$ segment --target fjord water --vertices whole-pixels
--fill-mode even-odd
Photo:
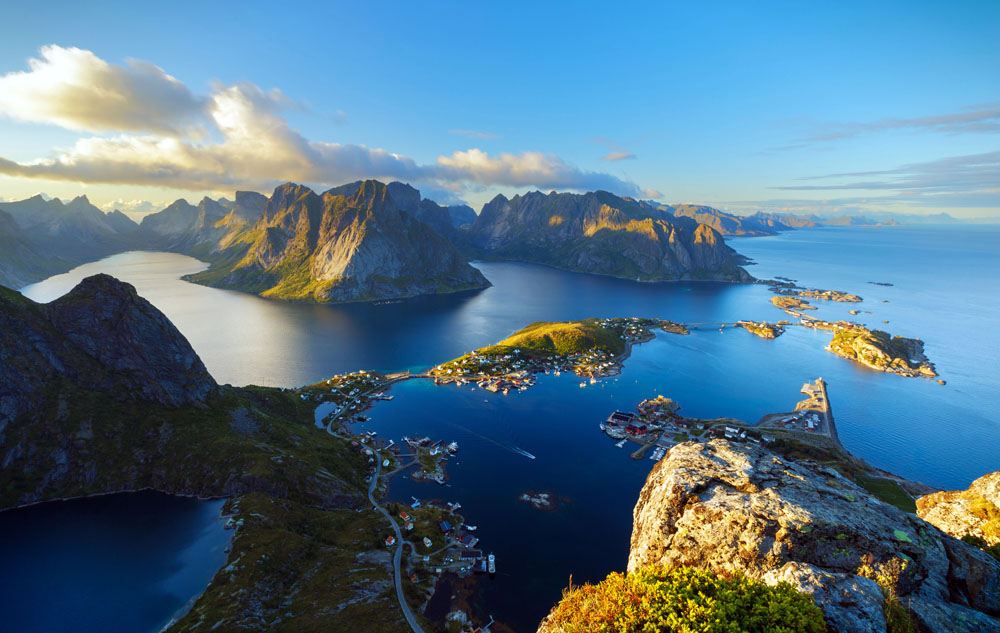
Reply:
[[[229,536],[219,515],[222,501],[203,501],[149,492],[140,492],[52,502],[0,513],[0,587],[4,587],[1,630],[13,633],[52,633],[65,630],[86,633],[155,633],[199,595],[225,561]]]
[[[626,564],[633,506],[652,461],[633,461],[598,431],[598,422],[614,409],[632,409],[641,399],[660,394],[676,399],[687,416],[730,416],[753,422],[766,413],[793,409],[802,383],[822,376],[827,382],[841,440],[849,450],[876,466],[942,488],[964,488],[974,478],[998,468],[1000,385],[995,366],[1000,353],[1000,230],[996,227],[896,227],[799,230],[773,237],[731,240],[735,248],[758,262],[747,269],[757,277],[788,276],[807,286],[845,290],[866,298],[862,305],[815,301],[819,318],[848,318],[851,307],[872,312],[853,318],[897,334],[922,338],[946,385],[871,371],[825,352],[829,333],[794,327],[775,341],[763,341],[742,330],[699,329],[689,336],[663,335],[635,349],[621,377],[580,388],[578,377],[543,377],[534,389],[504,397],[465,387],[435,387],[426,380],[394,385],[395,401],[377,404],[366,427],[392,439],[411,433],[460,442],[461,452],[449,466],[449,487],[401,478],[391,483],[390,498],[406,501],[412,496],[461,501],[467,521],[478,525],[483,547],[496,552],[501,572],[480,597],[484,611],[525,631],[533,630],[573,573],[574,582],[596,580]],[[651,316],[692,323],[782,318],[764,285],[644,284],[513,263],[477,263],[494,286],[487,290],[380,305],[313,306],[270,302],[249,295],[200,287],[180,281],[178,276],[204,267],[194,259],[162,253],[127,253],[89,264],[21,291],[39,301],[55,299],[86,275],[105,271],[129,282],[172,319],[219,381],[297,386],[346,370],[424,368],[502,338],[532,321],[577,319],[592,316]],[[524,490],[549,490],[569,500],[557,513],[542,513],[516,500]],[[530,461],[514,448],[536,455]]]

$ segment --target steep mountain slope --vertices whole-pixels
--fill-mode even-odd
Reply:
[[[714,229],[686,218],[675,218],[647,204],[599,191],[583,194],[549,193],[534,192],[508,199],[500,194],[485,206],[467,234],[472,244],[490,258],[519,260],[550,265],[565,269],[649,281],[692,279],[733,281],[748,281],[752,278],[737,265],[737,255]]]
[[[413,215],[420,209],[419,191],[397,182],[390,186],[372,180],[334,188],[320,196],[308,188],[290,183],[278,187],[270,198],[260,221],[234,238],[209,270],[189,277],[191,281],[219,287],[243,290],[269,297],[326,302],[355,301],[395,298],[486,287],[489,283],[463,257],[450,242]]]

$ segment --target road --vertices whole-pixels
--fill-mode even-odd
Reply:
[[[395,533],[397,545],[393,558],[394,579],[397,598],[405,618],[414,633],[425,633],[409,606],[404,596],[401,577],[401,560],[404,543],[399,527],[391,515],[385,508],[378,504],[374,497],[374,492],[379,480],[381,469],[382,457],[377,451],[373,451],[376,458],[376,471],[368,488],[368,497],[373,506],[385,516],[392,526]]]

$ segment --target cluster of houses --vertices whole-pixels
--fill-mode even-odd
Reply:
[[[820,428],[821,419],[818,413],[811,410],[805,409],[796,413],[784,417],[774,422],[775,426],[786,427],[791,427],[795,430],[800,430],[810,432],[815,432]]]

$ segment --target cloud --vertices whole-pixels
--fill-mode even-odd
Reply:
[[[110,212],[114,210],[118,210],[128,215],[136,216],[140,217],[161,209],[167,205],[163,204],[156,204],[147,200],[125,200],[120,198],[98,205],[104,212]]]
[[[896,118],[885,118],[871,122],[855,122],[832,124],[827,131],[802,139],[803,143],[825,142],[853,137],[866,133],[873,133],[892,130],[913,130],[955,134],[960,133],[1000,133],[1000,101],[970,107],[962,112],[906,119]],[[800,143],[787,146],[778,149],[795,149],[803,145]]]
[[[0,113],[17,120],[54,125],[74,130],[97,132],[110,131],[149,132],[170,135],[199,129],[206,101],[192,94],[185,85],[156,66],[146,62],[129,60],[126,66],[110,64],[87,50],[47,45],[40,50],[41,58],[30,59],[28,72],[11,72],[0,77]]]
[[[569,165],[555,155],[536,152],[523,152],[517,155],[505,153],[492,157],[478,149],[454,152],[451,156],[442,156],[437,159],[437,177],[446,180],[470,181],[484,185],[504,185],[516,187],[537,186],[549,189],[568,189],[587,190],[602,189],[625,195],[638,196],[644,191],[636,185],[605,173],[583,171]]]
[[[448,130],[450,134],[459,135],[474,140],[492,140],[501,138],[499,135],[486,131],[459,129]]]
[[[772,187],[772,189],[802,191],[843,190],[888,190],[935,193],[968,194],[995,190],[1000,180],[1000,151],[952,157],[932,161],[908,164],[895,169],[887,170],[841,173],[810,177],[803,180],[850,179],[844,182],[809,185],[795,185]]]
[[[625,160],[634,160],[638,157],[629,151],[625,150],[617,143],[605,137],[594,137],[586,139],[588,142],[605,146],[609,152],[600,158],[601,161],[615,162]]]
[[[412,158],[380,148],[309,140],[289,125],[282,112],[299,106],[277,90],[265,91],[253,84],[213,85],[209,96],[195,97],[182,83],[146,62],[131,61],[127,67],[109,65],[88,51],[47,47],[42,50],[42,60],[31,60],[32,72],[10,74],[1,78],[0,112],[19,119],[57,124],[71,129],[111,132],[78,138],[72,146],[55,149],[51,155],[22,163],[0,158],[0,175],[74,182],[168,187],[195,191],[268,190],[280,182],[293,181],[324,186],[365,178],[400,179],[452,191],[468,190],[486,186],[538,187],[544,189],[604,189],[620,194],[638,196],[643,192],[636,184],[605,173],[580,170],[552,154],[530,151],[492,155],[474,148],[439,157],[431,164],[417,164]],[[70,98],[96,102],[71,107]],[[43,103],[46,95],[55,95],[56,103],[48,106]],[[35,103],[43,109],[33,115],[29,103]],[[162,98],[171,105],[152,103]]]
[[[635,155],[625,150],[618,150],[610,153],[600,158],[600,160],[605,161],[610,161],[633,160],[637,158]]]

